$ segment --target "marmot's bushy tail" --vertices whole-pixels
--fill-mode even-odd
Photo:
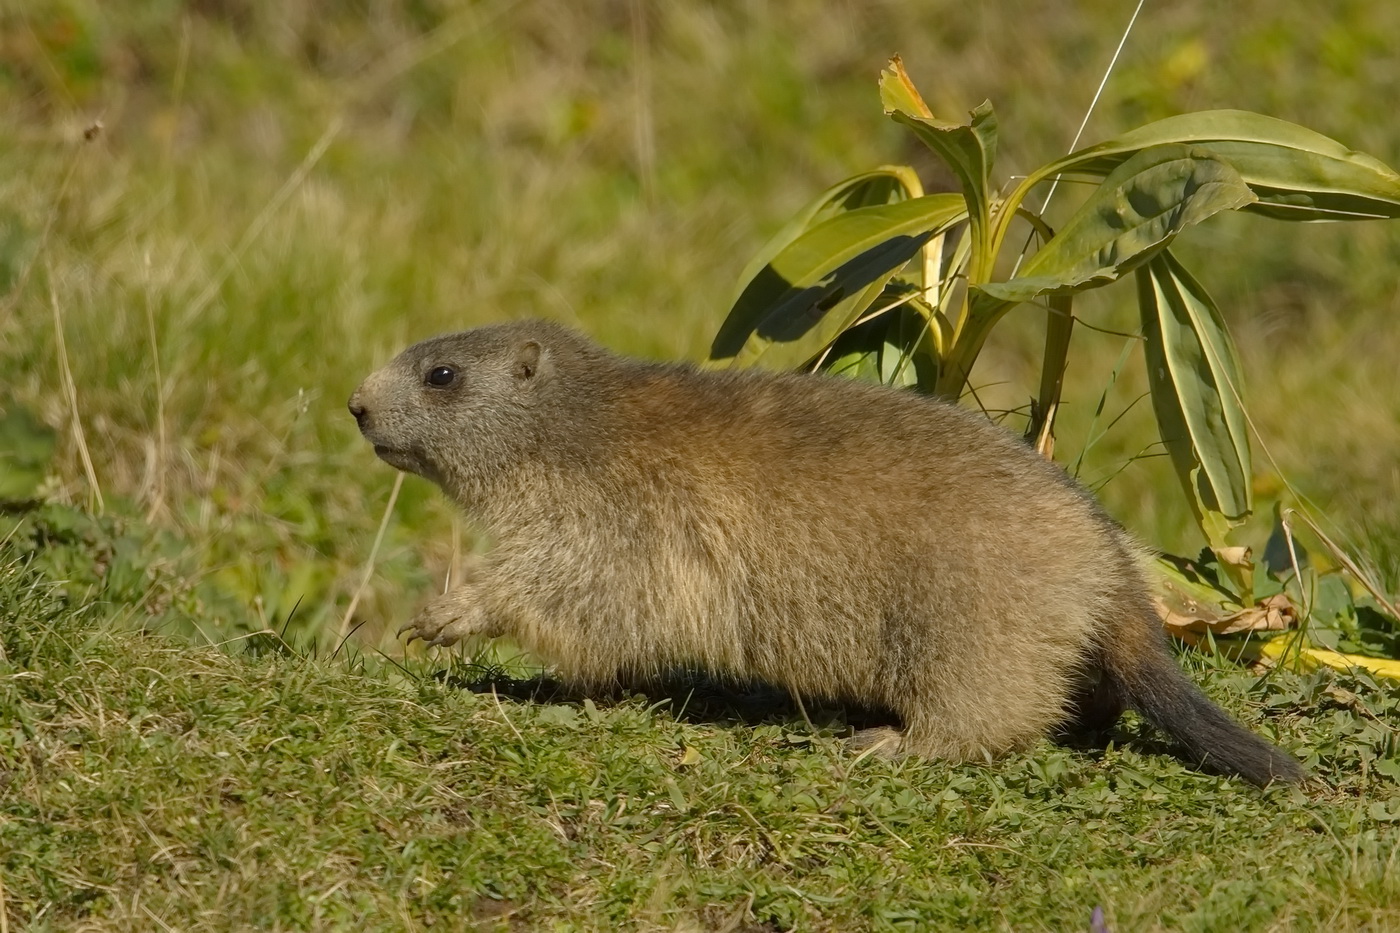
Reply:
[[[1167,647],[1155,612],[1148,607],[1148,619],[1123,624],[1101,645],[1105,672],[1126,704],[1141,713],[1151,723],[1166,732],[1184,746],[1193,762],[1217,771],[1237,774],[1262,787],[1274,782],[1300,782],[1308,775],[1294,758],[1238,725],[1183,674]]]

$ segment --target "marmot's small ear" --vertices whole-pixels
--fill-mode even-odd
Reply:
[[[512,373],[519,381],[526,381],[535,377],[539,372],[544,352],[540,344],[533,340],[528,340],[515,348],[512,364]]]

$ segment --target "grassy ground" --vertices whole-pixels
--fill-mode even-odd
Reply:
[[[1075,928],[1101,903],[1117,929],[1382,928],[1396,924],[1394,695],[1365,684],[1280,677],[1250,691],[1251,676],[1196,660],[1216,696],[1305,756],[1336,786],[1307,799],[1256,793],[1184,771],[1132,725],[1107,753],[1046,747],[990,770],[852,761],[787,709],[733,723],[726,702],[628,700],[598,707],[485,699],[432,677],[446,657],[402,657],[391,635],[468,543],[459,522],[426,483],[406,481],[366,587],[364,570],[394,476],[366,450],[342,404],[359,378],[412,338],[503,318],[543,316],[575,324],[622,351],[663,358],[703,356],[746,259],[799,205],[837,178],[882,162],[913,160],[935,184],[938,170],[879,113],[873,80],[890,52],[900,52],[936,110],[952,117],[990,96],[1002,119],[1001,171],[1020,172],[1065,150],[1130,12],[1121,3],[717,4],[272,0],[136,3],[0,2],[0,455],[36,450],[32,495],[53,504],[1,522],[0,877],[11,926],[206,927],[448,924],[478,914],[484,925],[602,929],[624,916],[647,928],[882,928],[917,915],[954,925]],[[1393,593],[1400,588],[1399,226],[1293,226],[1231,217],[1204,227],[1183,252],[1227,310],[1249,378],[1262,521],[1274,500],[1309,501]],[[1249,1],[1222,15],[1208,3],[1146,9],[1085,135],[1091,140],[1185,109],[1243,106],[1297,121],[1400,164],[1399,67],[1384,37],[1400,33],[1400,4]],[[1077,330],[1058,453],[1099,489],[1112,513],[1152,544],[1183,552],[1200,545],[1165,462],[1147,457],[1154,431],[1132,340]],[[1039,323],[1031,316],[997,333],[974,380],[992,407],[1022,406],[1035,387]],[[1134,328],[1128,294],[1107,292],[1081,310],[1109,330]],[[1109,388],[1104,425],[1126,411],[1094,444],[1093,411]],[[334,661],[344,623],[363,626]]]
[[[427,929],[702,930],[1086,929],[1097,905],[1113,930],[1381,930],[1400,926],[1399,688],[1282,673],[1261,682],[1241,671],[1198,666],[1197,675],[1230,710],[1304,759],[1324,780],[1312,789],[1264,792],[1185,769],[1147,728],[1128,720],[1105,748],[1042,746],[988,768],[853,758],[832,736],[845,725],[840,711],[812,710],[813,728],[793,709],[762,694],[725,694],[692,681],[640,696],[579,701],[546,695],[517,700],[462,688],[480,672],[421,660],[397,664],[353,652],[328,659],[265,638],[230,652],[136,632],[120,618],[161,580],[144,562],[162,546],[131,532],[54,509],[30,514],[11,540],[23,555],[0,566],[0,772],[0,879],[12,928],[35,930]]]

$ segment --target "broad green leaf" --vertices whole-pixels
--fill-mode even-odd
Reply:
[[[759,249],[740,274],[738,288],[731,300],[731,306],[736,303],[743,290],[771,260],[806,231],[841,212],[859,208],[892,203],[922,196],[923,190],[917,175],[909,166],[882,166],[877,169],[852,176],[827,189],[806,205]]]
[[[1400,175],[1384,163],[1303,126],[1255,113],[1235,110],[1215,110],[1175,116],[1140,127],[1121,136],[1075,152],[1036,171],[1021,187],[1025,191],[1034,183],[1064,172],[1102,176],[1143,150],[1161,145],[1186,144],[1205,150],[1234,167],[1259,200],[1245,209],[1286,220],[1311,221],[1400,218]]]
[[[1196,562],[1164,553],[1155,559],[1152,564],[1154,571],[1151,582],[1156,595],[1161,596],[1173,611],[1188,615],[1203,608],[1212,613],[1231,614],[1244,607],[1237,602],[1236,595],[1224,587],[1212,576],[1204,574]]]
[[[1138,298],[1146,347],[1150,391],[1162,441],[1213,548],[1224,547],[1224,533],[1251,512],[1250,450],[1244,413],[1238,391],[1241,384],[1238,358],[1217,306],[1201,286],[1167,250],[1137,271]]]
[[[972,287],[967,314],[940,376],[939,395],[958,397],[992,326],[1014,305],[1044,295],[1065,295],[1110,283],[1143,263],[1167,245],[1184,228],[1222,211],[1252,203],[1253,195],[1229,165],[1205,152],[1183,146],[1161,146],[1139,152],[1114,169],[1059,231],[1025,264],[1021,275],[1008,281]]]
[[[832,373],[873,382],[931,392],[936,382],[938,362],[931,329],[933,325],[932,308],[913,308],[916,298],[909,303],[843,332],[834,343],[822,368]],[[884,296],[897,300],[899,296],[887,289]]]
[[[966,219],[962,198],[954,194],[940,194],[879,206],[841,212],[806,231],[771,259],[746,286],[713,342],[710,359],[744,365],[760,362],[772,368],[792,368],[817,354],[876,300],[889,278],[907,263],[930,238]]]
[[[1151,258],[1184,228],[1225,210],[1238,209],[1254,201],[1254,196],[1231,165],[1205,151],[1187,146],[1159,146],[1141,151],[1116,167],[1054,236],[1025,263],[1021,275],[1006,282],[983,284],[980,290],[1001,301],[1020,302],[1048,293],[1063,294],[1109,283]]]
[[[898,236],[874,248],[836,271],[831,278],[832,288],[808,290],[826,294],[814,303],[800,294],[793,303],[779,306],[755,335],[751,335],[731,364],[741,368],[757,365],[770,369],[784,371],[801,368],[866,315],[880,313],[882,307],[875,303],[881,299],[895,274],[916,255],[929,238],[928,234]]]
[[[959,179],[972,225],[976,249],[986,263],[991,261],[988,236],[991,201],[990,171],[995,159],[997,140],[997,120],[990,101],[984,102],[971,112],[969,122],[961,124],[948,123],[932,117],[897,57],[881,75],[880,85],[882,102],[886,113],[896,121],[908,127],[945,162]]]

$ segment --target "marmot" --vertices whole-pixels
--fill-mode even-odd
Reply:
[[[623,359],[558,324],[523,322],[483,327],[418,343],[366,379],[348,405],[379,458],[436,482],[479,525],[490,546],[461,584],[426,607],[404,630],[434,645],[449,645],[468,636],[508,636],[552,663],[561,678],[585,689],[688,667],[786,688],[799,698],[820,697],[889,709],[901,720],[898,751],[953,760],[990,759],[1075,721],[1104,728],[1129,706],[1180,741],[1191,761],[1262,784],[1305,777],[1298,762],[1236,724],[1187,680],[1173,660],[1149,595],[1139,549],[1074,480],[1008,432],[957,406],[910,392],[831,376],[707,370]]]

